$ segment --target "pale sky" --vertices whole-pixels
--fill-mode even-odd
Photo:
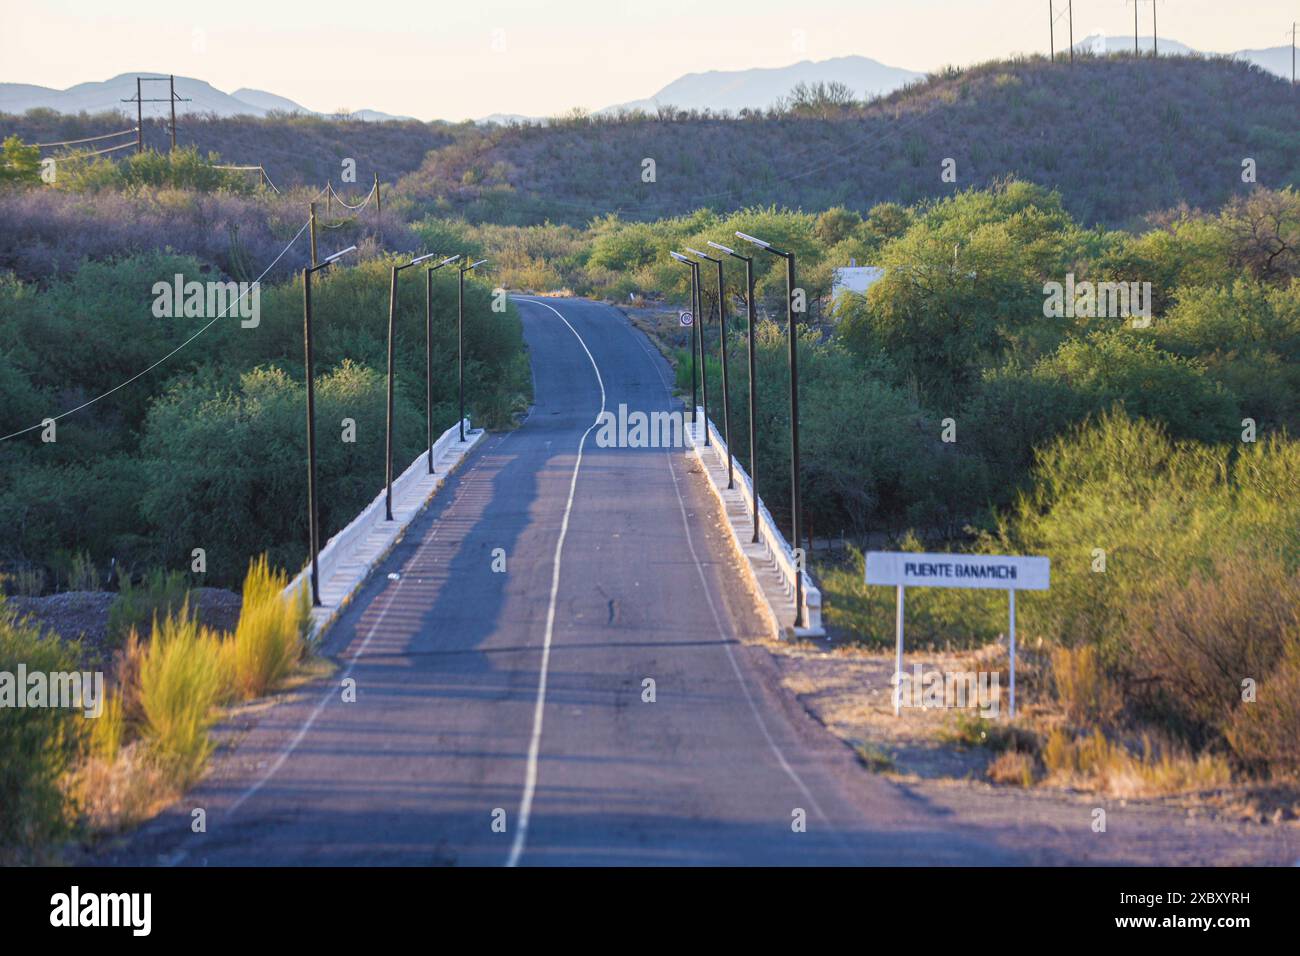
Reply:
[[[1048,0],[717,0],[706,4],[673,0],[476,0],[455,3],[339,0],[225,0],[200,4],[179,0],[0,0],[0,80],[60,88],[129,72],[148,71],[198,77],[227,92],[246,86],[278,93],[317,111],[369,108],[426,119],[460,119],[496,113],[551,115],[579,106],[593,109],[649,96],[685,72],[777,66],[855,53],[895,66],[925,71],[1048,48]],[[1300,18],[1300,0],[1160,0],[1159,34],[1211,53],[1288,45],[1291,20]],[[1092,33],[1132,34],[1132,5],[1124,0],[1074,0],[1075,40]],[[1150,34],[1150,1],[1141,0],[1141,33]],[[1057,25],[1057,49],[1064,47],[1065,18]],[[1054,0],[1059,14],[1067,0]]]

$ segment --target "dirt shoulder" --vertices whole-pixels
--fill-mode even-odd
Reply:
[[[1292,865],[1300,862],[1300,799],[1290,792],[1241,786],[1155,798],[1119,798],[1040,783],[1030,787],[989,783],[987,772],[997,754],[982,746],[964,746],[944,740],[955,733],[950,710],[907,708],[895,718],[891,682],[894,665],[892,654],[822,643],[766,643],[781,674],[781,682],[819,723],[859,753],[865,772],[879,773],[937,812],[957,818],[1003,842],[1034,853],[1042,864],[1155,865]],[[917,653],[905,655],[905,669],[965,670],[970,666],[971,654]],[[1106,832],[1095,831],[1096,810],[1105,810]]]

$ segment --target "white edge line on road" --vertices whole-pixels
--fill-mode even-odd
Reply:
[[[820,820],[829,826],[828,819],[808,787],[790,764],[769,732],[736,659],[708,585],[707,579],[695,548],[687,514],[670,450],[666,450],[665,454],[676,493],[690,551],[718,632],[750,709],[768,745],[781,767],[802,793]],[[661,382],[671,405],[673,398],[670,386],[656,358],[663,360],[662,354],[651,350],[643,345],[642,348]],[[637,341],[637,333],[629,321],[620,323],[633,339]]]
[[[259,779],[242,792],[221,816],[223,820],[228,819],[248,800],[260,791],[274,776],[293,753],[320,716],[327,704],[338,693],[338,689],[330,678],[330,685],[315,707],[291,740],[282,750],[274,762]],[[391,588],[383,610],[369,629],[361,644],[350,658],[339,682],[350,676],[357,661],[369,644],[389,611],[398,591],[405,580],[404,575]],[[188,856],[189,850],[183,849],[166,858],[164,866],[176,866]],[[417,556],[437,535],[440,528],[435,527],[432,533],[420,543],[413,557]],[[479,468],[483,460],[482,455],[465,474],[465,478]],[[453,498],[447,509],[454,507],[457,498]],[[509,438],[509,434],[502,436],[501,441]]]
[[[829,820],[811,792],[797,772],[789,763],[772,736],[759,710],[737,661],[731,645],[733,639],[728,636],[723,626],[704,571],[694,544],[687,513],[670,452],[665,454],[673,481],[686,534],[688,546],[718,633],[740,686],[758,727],[782,769],[795,784],[821,821],[829,826]]]
[[[592,364],[601,393],[601,407],[595,419],[582,436],[579,443],[564,514],[554,554],[552,578],[533,721],[524,786],[514,840],[506,864],[507,868],[517,866],[525,848],[532,805],[536,787],[550,654],[558,596],[563,545],[567,534],[585,442],[605,411],[606,393],[599,367],[582,337],[558,310],[546,303],[530,299],[519,300],[542,306],[556,314],[575,336]]]

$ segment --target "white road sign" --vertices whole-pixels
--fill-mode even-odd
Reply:
[[[679,324],[684,327],[690,327],[693,323],[693,314],[689,311],[681,311],[679,314]]]
[[[1049,586],[1050,560],[1045,557],[987,555],[869,552],[866,558],[866,583],[888,585],[1028,590],[1047,590]]]
[[[1015,597],[1016,590],[1048,590],[1050,578],[1050,558],[1035,556],[1008,556],[941,553],[937,554],[886,552],[867,552],[865,564],[865,580],[867,584],[895,586],[896,590],[896,657],[894,703],[896,717],[900,711],[900,696],[903,667],[905,588],[910,587],[946,587],[1007,590],[1009,594],[1009,692],[1010,716],[1015,717],[1016,610]]]

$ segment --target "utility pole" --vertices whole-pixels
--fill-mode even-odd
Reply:
[[[1139,22],[1138,18],[1140,2],[1144,2],[1144,0],[1130,0],[1134,6],[1134,48],[1135,56],[1140,55],[1139,46]],[[1153,11],[1153,56],[1158,56],[1158,37],[1157,16],[1156,7],[1158,0],[1151,0]]]
[[[1049,0],[1049,45],[1051,62],[1055,63],[1054,38],[1054,25],[1055,21],[1054,6],[1052,0]]]
[[[170,95],[165,99],[160,97],[146,99],[142,97],[141,84],[145,81],[163,81],[163,77],[137,77],[137,93],[134,99],[125,99],[121,102],[135,102],[137,106],[137,153],[143,151],[143,135],[142,106],[143,102],[158,103],[166,102],[170,104],[170,122],[169,127],[171,148],[174,152],[176,145],[176,129],[175,106],[176,102],[191,102],[190,98],[183,98],[176,95],[174,87],[174,75],[169,75]]]
[[[1069,41],[1070,43],[1070,63],[1073,64],[1074,60],[1073,22],[1072,19],[1072,0],[1068,0]]]
[[[382,218],[382,210],[378,175],[376,171],[374,174],[374,190],[376,202],[376,231],[377,235],[381,235]]]

